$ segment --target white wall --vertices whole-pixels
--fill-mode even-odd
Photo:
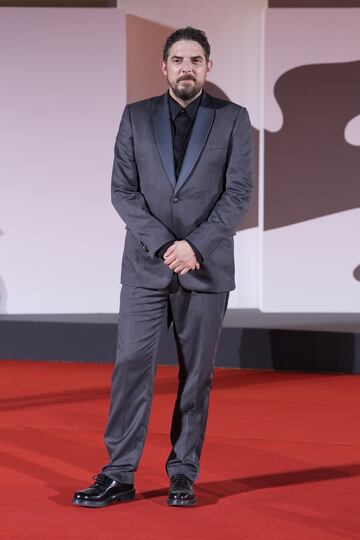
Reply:
[[[272,312],[338,312],[358,313],[360,308],[360,283],[354,277],[353,272],[360,262],[358,232],[360,228],[360,209],[349,206],[346,210],[336,211],[292,224],[267,230],[261,234],[262,256],[262,280],[260,304],[263,311]],[[360,9],[274,9],[267,11],[264,46],[265,67],[264,80],[264,127],[270,133],[277,134],[289,122],[295,124],[294,118],[284,116],[274,91],[275,84],[283,75],[303,66],[332,64],[334,68],[360,59]],[[339,75],[330,88],[324,91],[334,97],[322,116],[304,126],[296,124],[292,135],[298,143],[303,129],[307,139],[313,142],[313,155],[299,142],[292,163],[298,158],[304,172],[300,182],[291,173],[291,164],[286,163],[284,154],[283,169],[287,175],[287,186],[294,190],[294,182],[300,183],[301,200],[280,194],[283,198],[275,203],[285,206],[292,198],[298,207],[306,208],[316,196],[328,201],[359,200],[360,184],[355,191],[352,185],[353,179],[360,180],[359,169],[348,161],[342,149],[349,142],[349,150],[360,165],[359,76],[345,80]],[[311,105],[312,94],[299,84],[292,93],[296,106],[305,104],[308,110]],[[329,132],[334,133],[335,141],[330,149],[327,140],[314,140],[312,133],[315,121]],[[317,154],[320,145],[327,150],[327,157],[318,164]],[[340,87],[349,88],[351,84],[354,90],[351,97],[345,97]],[[350,103],[356,115],[350,118],[347,107]],[[334,190],[331,168],[337,171]],[[309,85],[314,89],[318,83],[313,78]],[[273,186],[267,182],[267,188],[270,192]],[[346,134],[346,129],[350,124],[352,129]],[[287,141],[292,136],[287,130]],[[330,122],[336,118],[336,125]]]
[[[234,101],[248,107],[254,128],[259,126],[260,19],[267,0],[225,0],[218,4],[204,0],[179,2],[160,0],[119,0],[117,9],[61,9],[1,8],[0,29],[0,62],[4,84],[0,85],[0,145],[4,150],[0,166],[0,313],[73,313],[116,312],[118,308],[120,266],[124,235],[122,223],[110,204],[110,179],[115,135],[126,99],[125,12],[173,28],[190,25],[205,29],[210,40],[214,65],[210,81],[217,85]],[[230,307],[258,307],[258,228],[252,228],[237,234],[235,241],[237,288],[231,295]],[[14,34],[22,38],[14,41]]]
[[[110,203],[110,183],[114,141],[121,112],[126,101],[125,20],[123,11],[115,9],[53,9],[1,8],[0,27],[0,64],[2,81],[0,87],[0,230],[0,313],[50,313],[117,312],[123,227]]]

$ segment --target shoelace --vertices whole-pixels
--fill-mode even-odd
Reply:
[[[95,481],[92,487],[97,487],[97,486],[101,487],[105,486],[107,481],[108,481],[108,477],[106,475],[99,473],[101,474],[95,475],[91,478],[95,479]]]
[[[178,474],[173,477],[172,487],[176,488],[178,490],[185,489],[189,489],[191,481],[183,474]]]

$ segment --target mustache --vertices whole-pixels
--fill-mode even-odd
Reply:
[[[177,79],[177,82],[179,82],[187,80],[191,80],[195,82],[196,82],[196,81],[195,77],[194,77],[190,75],[186,76],[184,76],[180,78]]]

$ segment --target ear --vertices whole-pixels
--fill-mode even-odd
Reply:
[[[162,59],[160,62],[160,67],[162,71],[162,72],[166,77],[167,73],[167,69],[166,62]]]
[[[206,71],[208,74],[211,70],[213,65],[213,61],[212,60],[208,60],[207,63],[206,67]]]

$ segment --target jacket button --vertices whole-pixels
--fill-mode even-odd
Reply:
[[[175,203],[179,201],[179,198],[178,197],[174,197],[173,200],[174,204]]]

